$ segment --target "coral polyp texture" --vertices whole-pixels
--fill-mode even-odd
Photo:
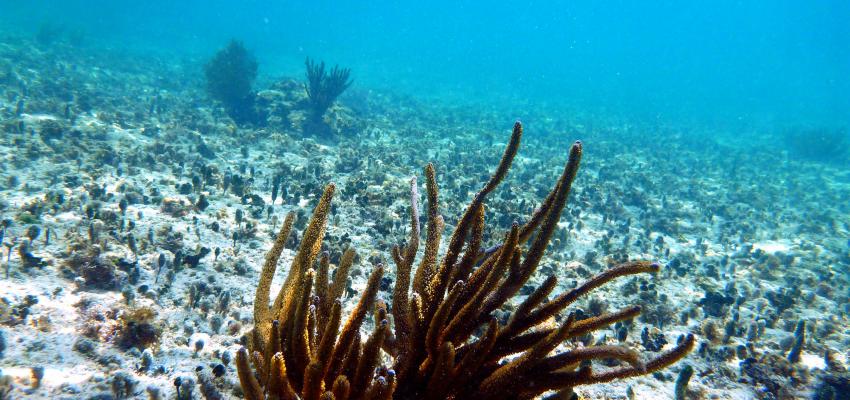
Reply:
[[[270,288],[279,259],[293,227],[294,214],[288,214],[265,261],[255,297],[254,310],[255,327],[248,336],[248,346],[237,351],[236,366],[246,399],[528,399],[552,391],[568,397],[575,386],[596,384],[656,372],[676,362],[694,348],[694,335],[684,335],[668,350],[648,359],[632,348],[616,345],[580,345],[576,338],[639,315],[642,309],[636,305],[591,317],[567,310],[570,305],[595,289],[620,277],[658,272],[660,265],[646,261],[628,261],[610,268],[571,289],[555,295],[556,272],[520,299],[519,292],[537,272],[566,206],[582,157],[582,143],[574,142],[559,180],[525,223],[512,223],[500,244],[484,249],[485,201],[507,175],[520,146],[523,126],[517,122],[498,166],[458,219],[443,253],[439,256],[445,223],[441,214],[435,167],[429,163],[424,171],[427,194],[427,227],[421,256],[418,181],[411,179],[409,238],[405,244],[391,249],[396,275],[391,300],[379,299],[379,289],[387,267],[375,264],[355,308],[343,317],[342,293],[355,255],[349,248],[332,275],[328,255],[319,256],[336,186],[328,184],[313,213],[279,293],[271,302]],[[495,312],[515,303],[511,315],[502,323]]]

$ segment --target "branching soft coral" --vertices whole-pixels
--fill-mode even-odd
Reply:
[[[317,64],[308,57],[305,62],[308,84],[304,86],[308,97],[308,120],[304,127],[306,133],[321,136],[330,136],[329,127],[323,123],[323,115],[333,103],[352,83],[350,77],[351,69],[334,66],[327,72],[323,61]]]
[[[680,338],[678,345],[655,358],[644,361],[636,351],[622,346],[573,346],[570,340],[640,314],[640,307],[635,306],[579,321],[572,312],[560,319],[565,308],[589,292],[619,277],[658,271],[659,265],[644,261],[627,262],[602,273],[573,289],[550,298],[557,280],[551,275],[518,305],[506,325],[499,324],[493,313],[511,300],[536,271],[564,209],[581,160],[582,144],[574,143],[563,171],[550,193],[525,224],[514,223],[499,246],[482,250],[485,200],[506,176],[520,145],[522,127],[518,122],[496,171],[466,209],[450,237],[446,253],[438,255],[444,226],[433,164],[425,167],[428,221],[422,255],[414,268],[420,245],[420,234],[417,185],[415,178],[411,182],[410,238],[405,246],[392,249],[392,255],[397,271],[391,306],[376,298],[385,268],[378,264],[373,270],[358,303],[343,325],[341,296],[355,253],[347,250],[330,282],[328,256],[322,256],[316,270],[310,268],[318,257],[335,188],[333,184],[327,186],[305,232],[282,288],[269,309],[271,281],[294,218],[289,215],[266,258],[255,299],[255,325],[248,346],[236,354],[241,383],[247,399],[529,399],[548,391],[569,391],[574,386],[600,383],[650,373],[674,364],[693,348],[693,335]],[[369,309],[373,309],[376,324],[367,338],[360,334]],[[618,359],[620,367],[596,370],[591,361]],[[561,319],[555,327],[549,321]]]

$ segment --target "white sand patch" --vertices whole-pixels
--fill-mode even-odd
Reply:
[[[41,386],[54,387],[64,384],[79,384],[84,382],[90,378],[91,371],[82,365],[78,364],[64,368],[58,368],[46,367],[44,370],[44,375],[41,381]],[[24,381],[31,380],[32,372],[31,368],[17,367],[8,367],[3,369],[3,374],[8,375],[19,381]]]
[[[825,361],[823,357],[819,355],[809,354],[803,353],[801,356],[801,363],[810,369],[819,369],[823,370],[826,369],[826,365]]]
[[[753,248],[756,249],[761,250],[768,254],[773,254],[779,252],[788,252],[790,249],[790,244],[785,241],[764,241],[762,242],[758,242],[753,244]]]

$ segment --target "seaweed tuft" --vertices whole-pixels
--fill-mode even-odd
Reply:
[[[160,326],[155,322],[156,313],[151,307],[140,307],[138,308],[126,311],[120,314],[118,318],[119,323],[115,338],[115,343],[121,348],[126,350],[132,348],[146,349],[158,343],[162,330]]]

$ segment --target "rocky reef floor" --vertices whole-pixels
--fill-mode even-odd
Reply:
[[[623,343],[647,355],[675,345],[678,336],[690,332],[698,335],[697,349],[680,363],[662,372],[609,384],[575,388],[587,399],[673,398],[677,376],[686,363],[695,369],[685,393],[692,399],[810,398],[847,389],[850,348],[850,201],[850,169],[804,159],[772,139],[772,132],[713,132],[709,127],[678,127],[530,105],[518,100],[509,108],[479,104],[473,107],[434,102],[355,85],[326,115],[332,138],[305,136],[302,77],[274,78],[257,95],[271,112],[259,126],[237,126],[203,92],[202,62],[56,44],[45,47],[21,38],[3,38],[0,45],[0,213],[4,232],[0,249],[0,369],[10,398],[80,399],[137,398],[202,398],[210,385],[225,398],[239,398],[240,389],[232,358],[252,323],[253,296],[264,257],[287,211],[298,213],[295,230],[300,235],[325,183],[334,182],[339,187],[324,243],[334,265],[348,246],[358,251],[345,305],[350,310],[374,263],[390,264],[390,248],[407,238],[409,180],[429,161],[436,165],[445,223],[451,227],[496,164],[515,118],[523,119],[527,134],[511,174],[487,204],[485,246],[499,242],[513,221],[523,221],[539,205],[563,164],[570,142],[582,139],[586,157],[558,231],[530,288],[552,273],[558,277],[560,294],[610,265],[629,259],[657,260],[664,267],[656,276],[628,278],[603,288],[577,304],[587,317],[634,304],[643,306],[643,316],[568,344]],[[279,265],[293,258],[294,237]],[[497,318],[507,318],[511,310],[498,310]],[[788,362],[790,352],[800,350],[799,358]]]

